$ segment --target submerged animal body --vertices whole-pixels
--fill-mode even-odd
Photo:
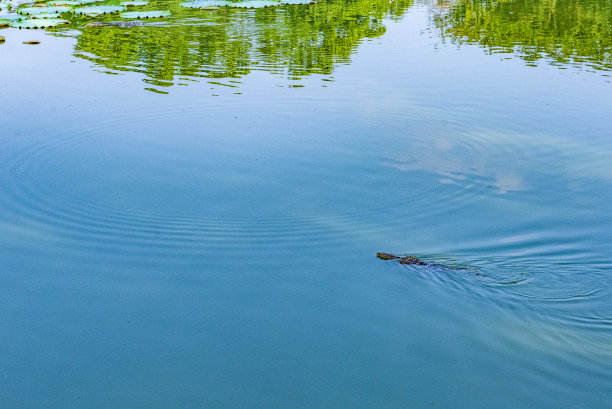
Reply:
[[[393,254],[378,252],[377,257],[384,260],[397,260],[400,264],[423,265],[429,265],[429,264],[415,257],[409,256],[404,256],[404,257],[392,255]]]

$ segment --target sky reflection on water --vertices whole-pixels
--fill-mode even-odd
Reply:
[[[262,10],[188,11],[150,27],[83,27],[85,21],[50,32],[3,29],[8,41],[0,46],[3,94],[0,168],[0,347],[4,352],[0,380],[0,401],[8,407],[72,407],[377,408],[606,407],[612,375],[611,302],[612,184],[610,122],[612,99],[604,61],[591,73],[568,62],[564,70],[550,64],[526,65],[518,51],[491,56],[473,39],[442,41],[436,14],[442,4],[356,1]],[[453,268],[432,269],[377,260],[376,251],[412,255]],[[456,2],[448,25],[471,5],[485,21],[498,21],[484,3]],[[42,39],[40,46],[23,46],[21,40]],[[515,1],[533,14],[532,3]]]

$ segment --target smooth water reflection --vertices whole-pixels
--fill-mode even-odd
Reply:
[[[612,183],[610,120],[612,94],[605,78],[593,73],[525,66],[520,60],[500,61],[470,47],[440,47],[432,33],[430,7],[411,6],[400,19],[383,19],[384,35],[352,46],[349,60],[329,65],[335,80],[323,88],[314,74],[295,81],[304,88],[278,88],[278,74],[292,66],[269,61],[270,70],[252,70],[241,77],[238,91],[224,86],[214,98],[204,80],[160,95],[143,90],[143,72],[133,72],[137,61],[163,62],[151,44],[144,55],[129,52],[120,75],[99,75],[84,58],[71,59],[80,34],[53,37],[36,48],[20,47],[14,36],[44,35],[37,32],[7,32],[0,83],[4,92],[0,190],[0,347],[5,353],[0,371],[0,401],[8,407],[74,407],[375,408],[607,407],[612,375],[611,301]],[[415,255],[450,268],[402,266],[375,258],[378,250]],[[167,59],[173,83],[182,60]],[[265,12],[236,12],[240,18],[254,19]],[[262,57],[249,44],[253,57],[244,64],[251,65]]]

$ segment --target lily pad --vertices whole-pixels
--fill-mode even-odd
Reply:
[[[24,16],[17,14],[13,14],[15,13],[11,14],[0,15],[0,21],[10,21],[19,20],[24,18]]]
[[[231,4],[231,1],[221,0],[194,0],[196,1],[191,1],[180,3],[180,6],[190,8],[197,8],[218,7],[227,6]]]
[[[229,7],[238,8],[263,8],[279,6],[281,4],[277,1],[263,0],[249,0],[243,1],[228,4]]]
[[[153,18],[159,18],[168,16],[172,15],[170,11],[141,11],[137,12],[125,12],[120,14],[120,17],[130,19]]]
[[[38,14],[35,14],[30,16],[31,19],[45,19],[56,18],[54,19],[60,18],[60,14],[58,13],[42,13]]]
[[[41,29],[46,28],[53,27],[65,24],[70,24],[70,22],[65,20],[59,19],[28,19],[24,20],[16,21],[11,22],[10,26],[14,28],[27,29]]]
[[[63,1],[57,0],[59,1],[50,1],[48,4],[52,6],[76,6],[81,5],[80,1],[68,0]]]
[[[90,4],[97,3],[101,3],[105,0],[53,0],[55,1],[51,1],[47,4],[52,5],[58,6],[62,5],[65,5],[73,7]]]
[[[119,4],[122,6],[128,7],[145,6],[149,4],[149,1],[139,0],[135,0],[131,1],[124,1]]]
[[[70,12],[71,8],[67,6],[55,6],[53,7],[30,7],[18,9],[17,13],[25,15],[34,15],[50,13],[61,13]]]
[[[117,13],[120,12],[125,11],[126,8],[123,6],[119,6],[104,5],[100,6],[91,6],[79,8],[75,9],[75,14],[85,15],[94,17],[103,14]]]

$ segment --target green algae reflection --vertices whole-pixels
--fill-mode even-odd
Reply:
[[[612,0],[459,0],[450,3],[438,2],[439,9],[434,18],[434,24],[441,33],[442,37],[458,44],[468,43],[481,45],[492,53],[511,53],[522,58],[530,65],[536,65],[540,60],[562,67],[570,65],[598,70],[612,70]]]
[[[386,17],[399,18],[411,4],[412,0],[343,0],[339,1],[324,1],[311,5],[282,5],[277,7],[249,10],[226,7],[219,7],[211,10],[182,7],[176,2],[151,1],[146,9],[171,11],[171,16],[160,20],[149,21],[130,27],[117,24],[95,27],[87,22],[118,20],[114,16],[76,21],[72,24],[79,30],[74,54],[115,72],[124,71],[140,72],[146,76],[144,81],[159,87],[170,87],[185,78],[240,78],[255,70],[261,70],[293,78],[297,78],[312,74],[332,74],[335,65],[347,62],[362,39],[381,36],[386,31],[382,21]]]

